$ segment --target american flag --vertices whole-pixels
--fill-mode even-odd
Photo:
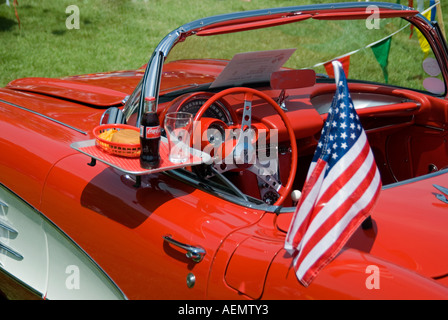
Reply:
[[[315,154],[309,169],[306,181],[285,241],[285,249],[293,255],[293,264],[297,278],[304,286],[308,286],[320,270],[328,264],[338,253],[352,234],[369,215],[381,188],[381,179],[365,133],[355,109],[349,93],[346,78],[340,62],[334,60],[333,65],[335,73],[336,87],[336,92],[329,110]]]

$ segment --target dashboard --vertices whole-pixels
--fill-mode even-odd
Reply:
[[[356,92],[351,94],[352,100],[354,105],[356,109],[362,109],[382,106],[403,103],[403,98],[401,97],[383,94],[371,93],[364,93]],[[311,98],[311,102],[319,114],[327,114],[333,99],[334,93],[325,93]]]
[[[285,111],[294,128],[297,139],[312,135],[320,130],[334,96],[334,85],[324,84],[318,84],[310,88],[294,89],[286,90],[285,99]],[[386,88],[362,84],[351,84],[351,96],[355,107],[360,117],[383,117],[412,115],[419,111],[424,103],[420,95],[406,90]],[[217,120],[223,125],[230,126],[240,123],[242,114],[242,102],[239,97],[230,97],[213,102],[202,117]],[[202,92],[189,93],[178,97],[170,103],[169,111],[181,111],[196,114],[203,104],[215,94],[211,92],[200,91]],[[254,101],[252,119],[252,126],[258,121],[270,128],[275,128],[282,131],[282,123],[278,120],[275,111],[264,102],[260,104]],[[279,90],[266,89],[261,91],[271,96],[275,101],[279,96]]]
[[[202,106],[213,94],[205,93],[197,93],[185,95],[178,98],[171,103],[170,109],[190,113],[195,115]],[[204,117],[217,119],[223,122],[227,125],[232,125],[234,122],[228,106],[224,105],[221,101],[217,101],[208,108],[204,114]]]

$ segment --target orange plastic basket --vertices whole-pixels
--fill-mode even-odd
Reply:
[[[136,144],[128,144],[113,142],[102,138],[100,135],[105,132],[109,130],[113,130],[118,131],[124,129],[130,129],[139,132],[138,128],[133,126],[121,124],[108,124],[98,126],[93,129],[93,133],[96,139],[96,146],[108,153],[120,156],[127,157],[139,157],[141,152],[141,147],[140,143]]]

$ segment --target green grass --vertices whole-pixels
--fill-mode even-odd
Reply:
[[[23,77],[55,77],[115,70],[136,69],[148,61],[152,51],[164,35],[184,23],[207,16],[238,11],[321,2],[337,2],[324,0],[317,1],[259,0],[244,1],[240,0],[147,0],[20,0],[18,10],[22,28],[18,26],[13,7],[4,6],[4,0],[0,0],[0,64],[0,86],[6,85],[9,81]],[[69,30],[65,24],[67,18],[66,7],[74,4],[80,8],[80,28]],[[443,11],[445,15],[448,11],[448,2],[444,2]]]

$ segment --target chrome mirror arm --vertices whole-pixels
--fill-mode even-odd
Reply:
[[[115,107],[110,107],[105,111],[101,117],[100,122],[101,125],[106,124],[124,124],[127,122],[123,113],[119,108]]]

